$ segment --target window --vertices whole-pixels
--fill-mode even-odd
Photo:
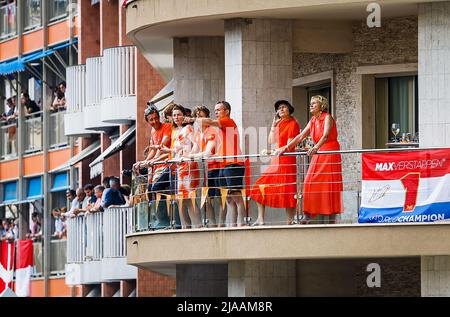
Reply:
[[[42,176],[37,176],[39,177],[28,178],[27,181],[27,199],[40,198],[43,196]]]
[[[391,131],[392,122],[400,124],[400,132],[398,137],[405,133],[409,133],[413,134],[418,132],[418,97],[417,76],[404,76],[398,77],[376,78],[375,85],[376,83],[376,107],[376,142],[377,148],[385,148],[387,142],[394,137]]]
[[[3,202],[13,202],[17,200],[17,181],[14,181],[10,182],[6,182],[2,184],[3,186],[3,194],[2,198]]]
[[[16,35],[17,19],[17,8],[15,2],[12,2],[0,8],[0,40],[8,38]]]
[[[56,20],[64,18],[69,15],[69,10],[72,11],[72,14],[76,15],[77,5],[77,1],[75,0],[47,0],[49,5],[49,21],[56,21]]]
[[[24,3],[24,26],[25,30],[28,30],[41,26],[41,0],[25,0]]]

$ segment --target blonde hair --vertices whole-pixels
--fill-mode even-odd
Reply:
[[[311,100],[313,100],[317,101],[320,105],[320,110],[323,112],[328,112],[329,107],[329,103],[327,98],[323,96],[319,95],[316,95],[311,97]]]

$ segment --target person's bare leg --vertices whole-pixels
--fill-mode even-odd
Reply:
[[[253,224],[255,226],[259,225],[263,225],[265,224],[264,220],[265,210],[265,206],[257,202],[256,203],[258,210],[258,216],[256,220]]]
[[[246,214],[245,206],[243,198],[240,192],[236,193],[235,192],[233,196],[232,194],[232,198],[235,203],[237,207],[237,220],[236,222],[237,226],[243,226],[244,224],[244,218]]]
[[[208,225],[215,226],[216,223],[214,209],[212,205],[211,198],[207,198],[206,207],[206,216],[208,220]]]
[[[286,208],[286,214],[287,220],[287,224],[290,225],[293,223],[295,212],[295,208]]]
[[[186,229],[191,226],[190,220],[188,214],[187,210],[186,212],[186,206],[184,201],[183,205],[183,209],[182,207],[181,211],[179,207],[179,213],[182,229]]]
[[[235,202],[231,196],[229,195],[226,200],[226,205],[227,211],[231,212],[230,213],[231,219],[231,226],[233,226],[233,227],[237,225],[237,206]]]
[[[188,214],[192,225],[192,228],[199,228],[201,225],[201,219],[200,212],[195,203],[194,207],[191,201],[187,201],[186,203],[187,203]]]

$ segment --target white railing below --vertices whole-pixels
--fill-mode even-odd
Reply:
[[[94,57],[92,58],[87,58],[86,61],[86,106],[91,106],[100,105],[102,97],[102,65],[103,57]]]
[[[104,50],[102,74],[103,76],[103,98],[122,97],[136,96],[137,86],[137,48],[133,46],[124,46],[122,47],[115,47]]]
[[[115,258],[126,257],[126,240],[125,235],[132,232],[131,227],[132,223],[131,219],[133,211],[133,207],[121,207],[117,208],[109,208],[104,211],[68,219],[67,222],[67,263],[81,263],[87,260],[100,260],[104,258]]]
[[[74,66],[71,66],[66,69],[66,75],[67,83],[66,96],[67,112],[72,113],[78,112],[82,112],[86,104],[86,65],[78,65]]]
[[[133,210],[132,206],[127,208],[108,208],[104,213],[104,232],[104,258],[121,257],[126,257],[126,240],[125,235],[132,232],[131,227],[132,223],[131,219]]]
[[[100,260],[103,256],[103,214],[99,212],[87,215],[86,215],[85,219],[86,223],[86,230],[87,234],[86,245],[86,259],[95,260]]]
[[[82,263],[85,258],[85,245],[86,234],[85,221],[85,217],[80,216],[80,217],[71,218],[67,220],[67,263]]]

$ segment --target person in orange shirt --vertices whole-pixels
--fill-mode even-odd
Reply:
[[[322,151],[340,151],[340,145],[337,139],[338,135],[335,121],[328,111],[328,99],[320,95],[311,97],[310,110],[311,118],[304,130],[284,146],[277,149],[275,154],[280,155],[302,141],[310,134],[315,144],[307,153],[312,157],[304,183],[303,188],[303,212],[305,217],[300,223],[305,224],[310,223],[311,219],[319,215],[328,216],[328,223],[335,223],[336,219],[336,215],[342,213],[343,199],[342,194],[343,190],[342,173],[342,162],[340,154],[321,154],[315,155],[319,149]]]
[[[241,192],[243,185],[243,180],[245,173],[245,166],[242,158],[229,158],[225,159],[217,159],[220,166],[219,177],[219,186],[228,189],[227,202],[227,210],[231,211],[231,217],[232,225],[242,226],[244,221],[244,217],[246,213],[244,201]],[[189,118],[189,122],[197,121],[200,126],[208,125],[219,128],[219,133],[220,141],[217,152],[217,156],[238,156],[242,154],[239,144],[239,134],[237,126],[233,119],[230,118],[231,106],[227,101],[220,101],[215,106],[215,112],[216,120],[208,118]],[[220,225],[224,224],[224,219],[220,219]],[[226,215],[224,212],[224,218]]]
[[[181,225],[183,229],[191,227],[196,228],[201,227],[201,217],[197,204],[190,199],[192,192],[195,191],[199,183],[199,171],[197,162],[175,162],[174,167],[176,166],[176,191],[183,201],[183,206],[179,210]],[[169,153],[169,160],[178,161],[182,159],[184,154],[191,153],[194,139],[194,130],[192,125],[184,123],[186,115],[185,108],[179,105],[175,105],[172,112],[173,120],[172,143],[170,148],[165,146],[161,147],[161,151]]]
[[[170,193],[170,178],[171,180],[170,170],[167,164],[160,164],[154,165],[155,162],[160,162],[165,160],[168,158],[168,154],[161,151],[160,150],[161,145],[170,146],[171,141],[172,125],[171,123],[161,123],[158,110],[154,107],[150,106],[144,112],[145,119],[151,127],[150,149],[145,160],[136,162],[133,166],[133,170],[137,175],[144,168],[150,167],[153,173],[149,173],[149,184],[148,189],[150,202],[155,201],[156,197],[154,194],[159,192],[166,194]],[[170,222],[164,196],[162,196],[161,201],[157,207],[157,223],[153,225],[156,228],[163,228],[169,226]]]
[[[204,124],[195,134],[194,141],[194,145],[191,153],[184,156],[193,159],[208,158],[216,154],[216,151],[219,137],[217,128]],[[215,197],[220,197],[220,194],[218,180],[220,169],[219,163],[213,160],[208,160],[207,167],[207,187],[209,187],[208,193],[208,197],[206,201],[206,217],[211,225],[215,226],[216,220],[212,202]],[[193,118],[210,118],[210,111],[205,105],[199,105],[194,108],[193,113]],[[219,203],[219,220],[224,218],[222,205]]]

